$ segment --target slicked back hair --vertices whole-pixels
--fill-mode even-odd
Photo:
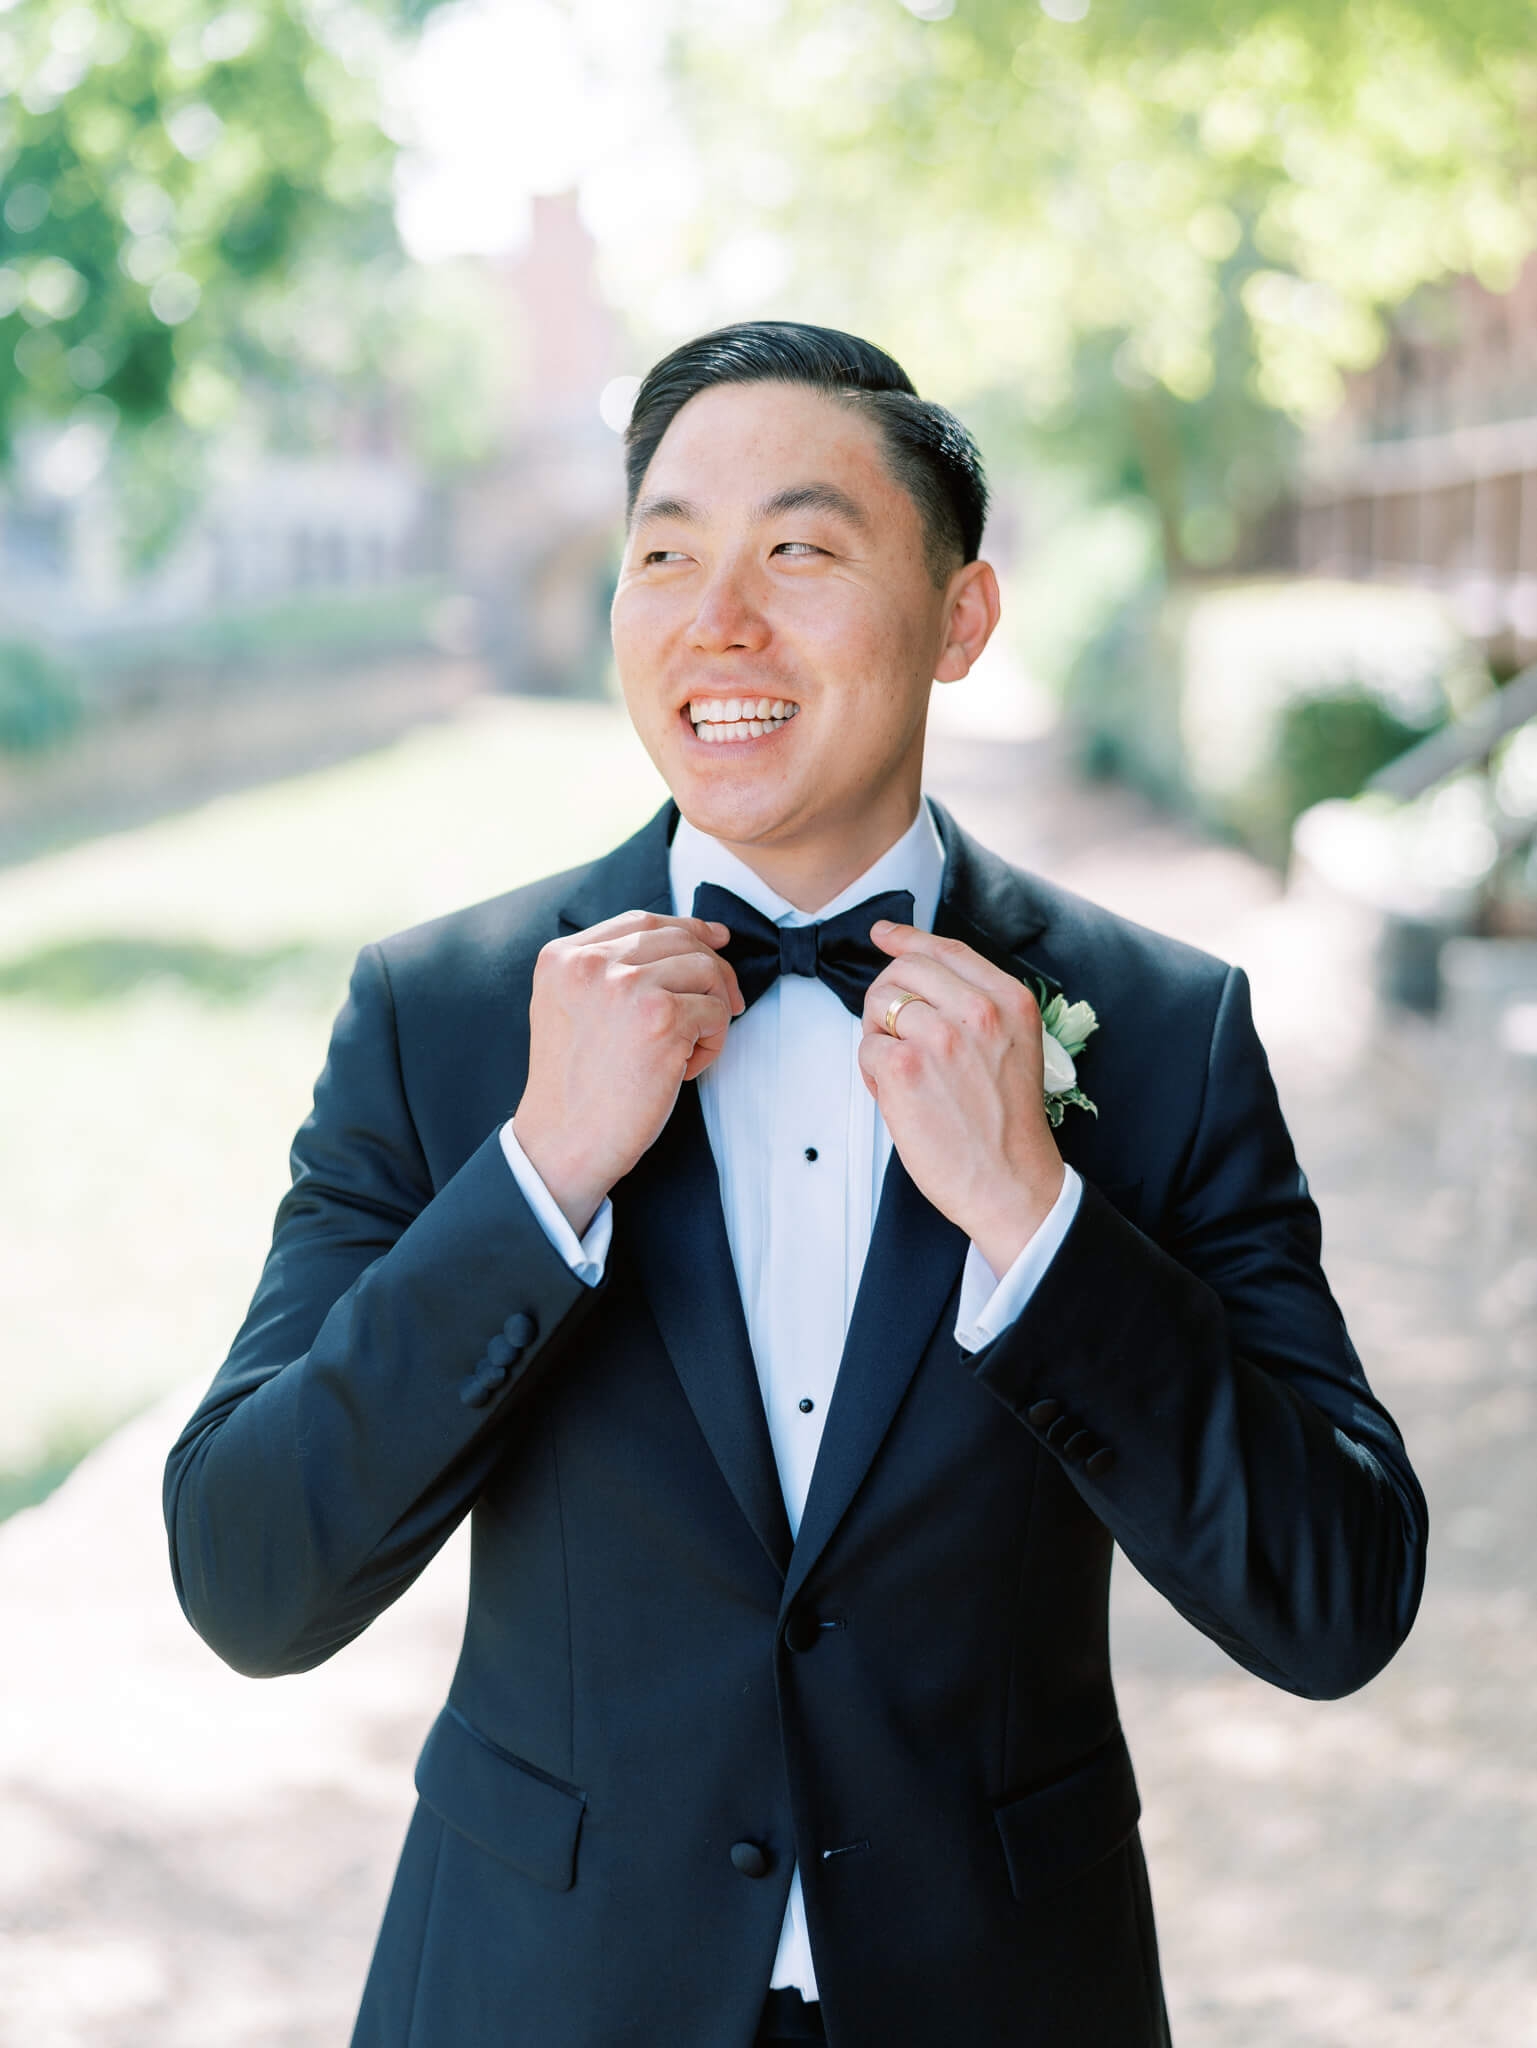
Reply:
[[[987,507],[987,487],[979,453],[966,427],[946,408],[920,398],[899,363],[873,344],[835,329],[784,321],[755,321],[726,326],[679,346],[655,365],[638,388],[626,434],[627,519],[632,516],[646,472],[667,429],[688,399],[715,385],[773,382],[808,386],[866,416],[881,437],[888,470],[917,506],[924,536],[926,566],[941,590],[956,568],[978,556]]]

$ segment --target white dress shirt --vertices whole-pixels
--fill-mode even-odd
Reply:
[[[695,1085],[719,1180],[726,1229],[792,1536],[798,1531],[869,1244],[892,1141],[857,1064],[862,1023],[818,978],[783,974],[730,1026],[723,1052]],[[940,894],[944,851],[926,800],[907,833],[838,896],[812,913],[794,909],[723,845],[679,819],[668,857],[674,914],[690,915],[696,886],[706,880],[733,891],[778,925],[820,922],[883,890],[908,889],[914,897],[914,925],[932,931]],[[1018,1315],[1057,1251],[1076,1213],[1082,1181],[1069,1167],[1057,1203],[1000,1281],[972,1243],[963,1273],[954,1337],[967,1352],[980,1349]],[[509,1165],[541,1225],[577,1275],[591,1285],[601,1278],[611,1235],[611,1206],[606,1198],[580,1241],[513,1135],[510,1119],[500,1134]],[[818,1995],[797,1865],[769,1988],[794,1988],[811,2001]]]

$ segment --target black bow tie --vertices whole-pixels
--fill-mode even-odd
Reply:
[[[881,919],[911,924],[915,899],[910,891],[896,890],[878,894],[824,922],[799,926],[778,926],[736,894],[711,883],[701,883],[695,890],[693,916],[726,924],[732,934],[722,953],[735,970],[745,1005],[750,1006],[783,972],[818,977],[833,990],[851,1013],[861,1015],[866,990],[890,958],[869,939],[871,924]]]

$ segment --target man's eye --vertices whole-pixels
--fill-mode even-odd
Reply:
[[[788,541],[777,544],[774,553],[788,552],[800,556],[809,556],[821,554],[823,550],[813,544],[796,541]]]
[[[642,557],[642,565],[646,566],[666,560],[680,560],[684,558],[681,550],[651,550]]]

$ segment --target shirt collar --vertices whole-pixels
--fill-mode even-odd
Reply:
[[[729,889],[777,924],[795,925],[825,920],[875,894],[894,889],[908,889],[914,897],[914,925],[932,932],[940,895],[945,853],[926,796],[911,826],[891,847],[828,903],[804,913],[784,899],[722,843],[696,829],[680,814],[669,850],[669,875],[675,915],[691,915],[695,888],[705,880]]]

